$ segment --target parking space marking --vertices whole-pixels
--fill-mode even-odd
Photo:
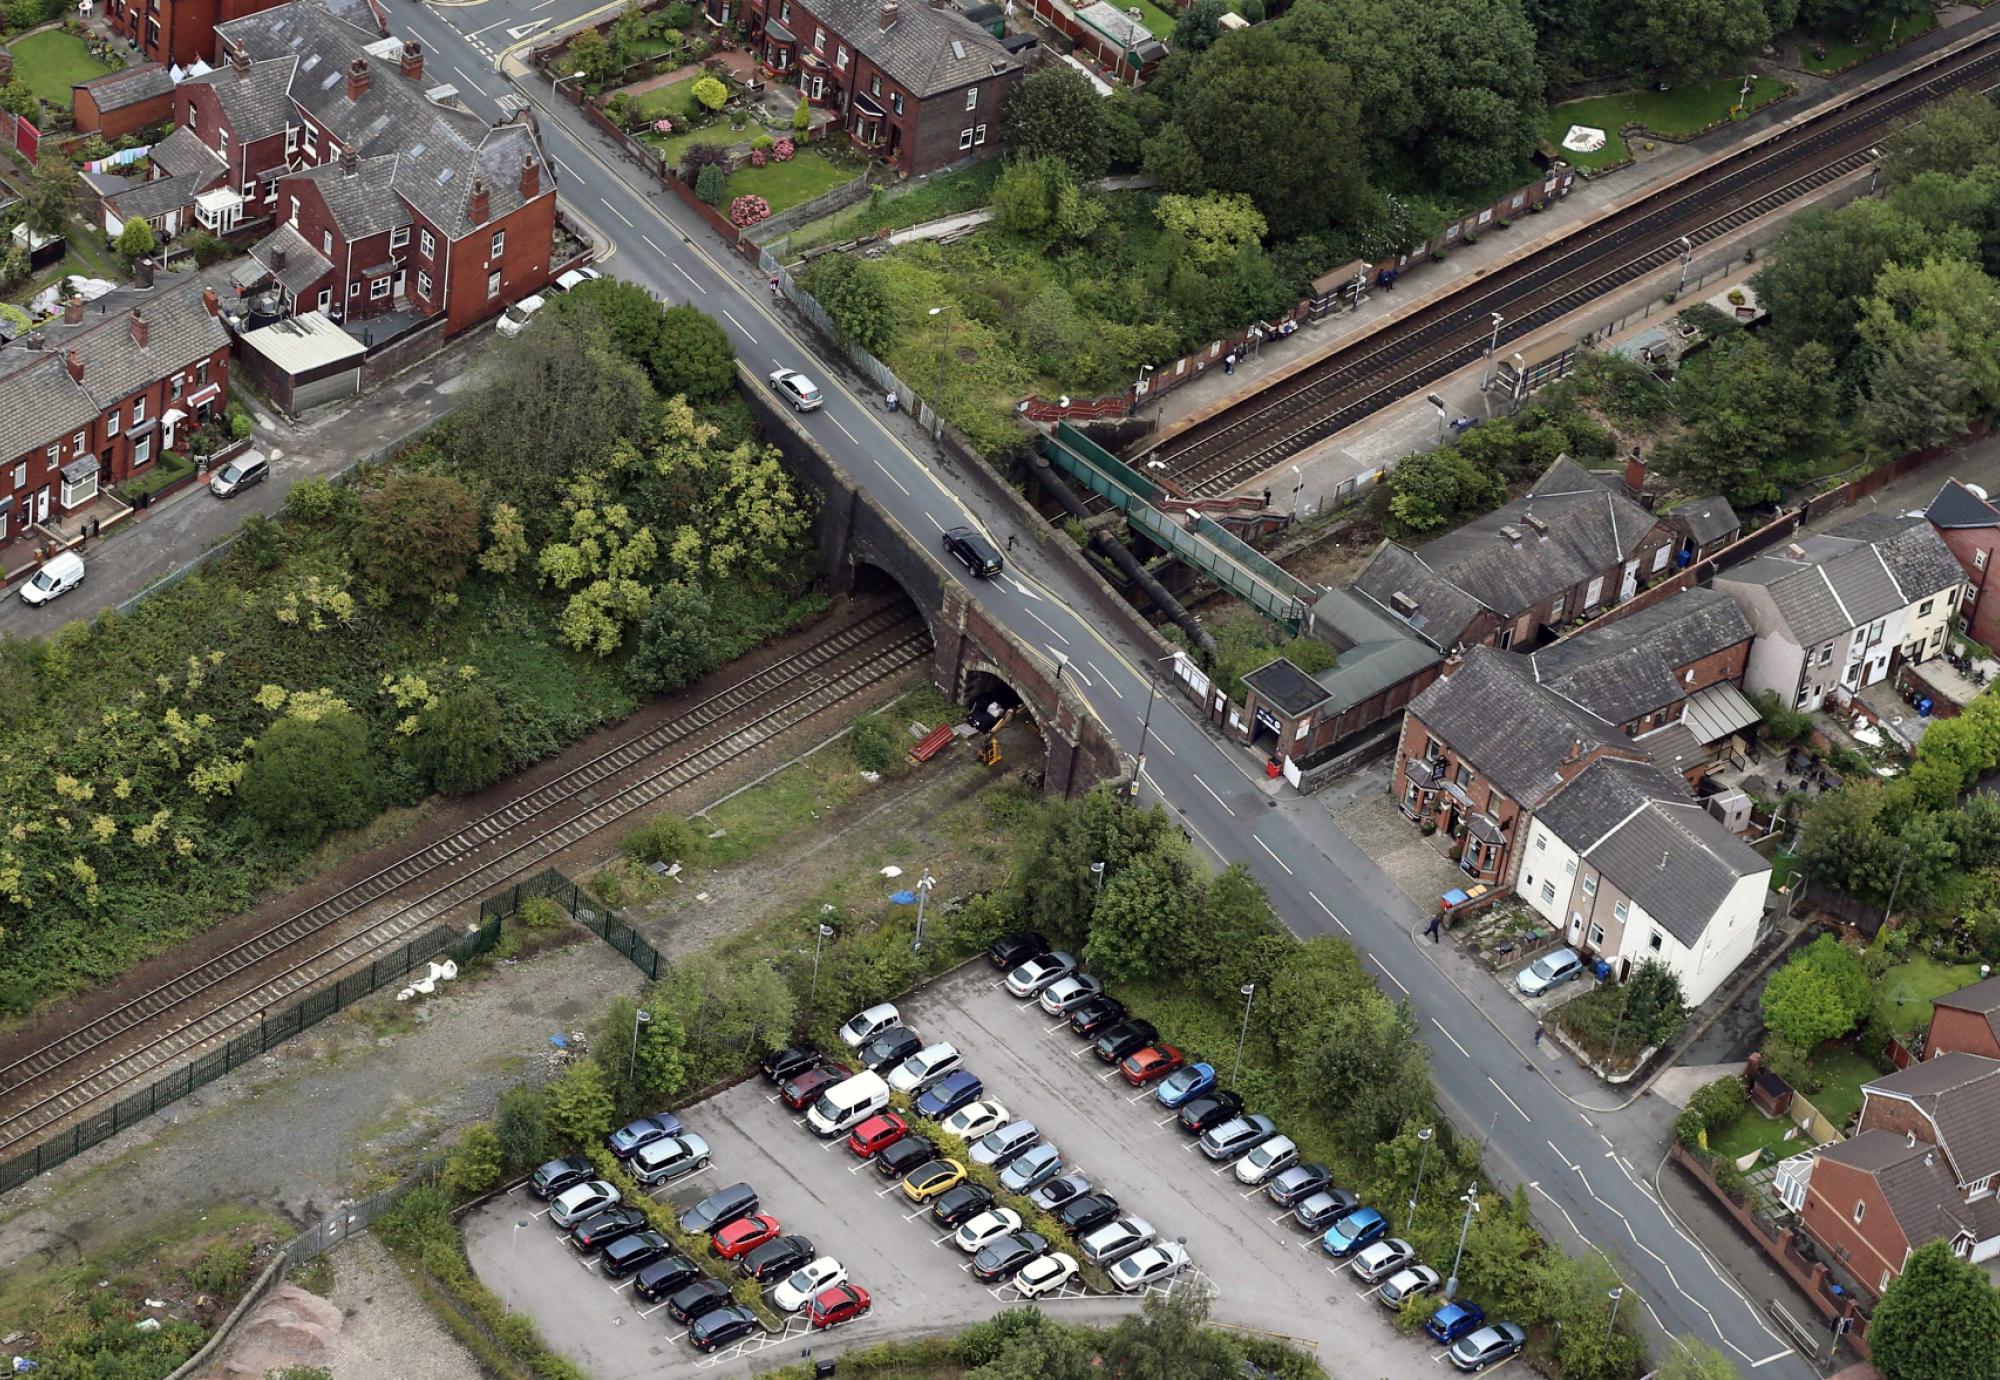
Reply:
[[[1246,1201],[1252,1198],[1265,1194],[1265,1189],[1261,1186],[1256,1186],[1238,1195]]]
[[[1179,1120],[1179,1112],[1173,1112],[1164,1118],[1160,1119],[1155,1122],[1156,1126],[1165,1127]]]
[[[1107,1082],[1112,1078],[1120,1075],[1121,1071],[1119,1067],[1115,1065],[1111,1068],[1098,1076],[1100,1082]]]
[[[847,1172],[853,1174],[869,1168],[875,1167],[873,1159],[862,1159],[849,1168]]]
[[[1051,1025],[1045,1027],[1045,1033],[1052,1033],[1069,1029],[1070,1023],[1066,1018],[1065,1020],[1060,1020]]]
[[[534,1219],[539,1220],[545,1218],[550,1210],[547,1206],[534,1212],[532,1215]]]
[[[636,1310],[641,1318],[649,1318],[667,1306],[667,1302],[663,1301],[650,1308]]]

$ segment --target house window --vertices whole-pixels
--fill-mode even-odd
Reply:
[[[490,259],[501,257],[504,251],[505,237],[504,230],[494,231],[491,238],[489,254]]]
[[[333,239],[330,230],[322,230],[322,253],[330,257],[333,253]]]
[[[428,273],[420,270],[417,275],[418,295],[428,300],[432,290],[432,281]]]
[[[181,375],[176,374],[170,380],[170,398],[177,401],[182,395],[183,389],[183,380]]]
[[[870,81],[870,91],[872,96],[880,98],[881,94],[881,84],[879,74],[871,74]]]
[[[814,39],[814,49],[816,53],[823,54],[826,46],[826,32],[823,27],[816,27]]]
[[[986,124],[981,124],[975,127],[975,136],[974,143],[977,145],[983,145],[986,141],[988,128]]]
[[[254,199],[257,185],[254,179],[243,183],[241,187],[241,194],[246,201]]]
[[[1594,948],[1601,946],[1603,939],[1603,928],[1600,922],[1593,921],[1589,928],[1588,941],[1590,946]]]
[[[370,300],[382,300],[389,297],[391,289],[391,279],[384,277],[373,281],[370,286]]]
[[[1986,567],[1989,553],[1984,549],[1979,549],[1974,552],[1974,559],[1975,569],[1983,571]]]
[[[1547,621],[1552,624],[1559,623],[1564,614],[1567,596],[1559,595],[1551,603]]]
[[[219,129],[218,134],[218,142],[217,151],[226,163],[228,158],[229,142],[229,133],[227,129]]]
[[[307,126],[304,131],[304,147],[308,160],[317,160],[317,132],[315,127]]]
[[[1923,601],[1919,607],[1919,616],[1928,616],[1932,611],[1935,603],[1935,599]]]
[[[57,442],[47,447],[46,452],[47,463],[50,468],[60,467],[61,461],[61,443]]]
[[[1931,636],[1929,645],[1933,651],[1940,647],[1945,630],[1942,626],[1934,630]]]
[[[1865,1202],[1857,1201],[1854,1207],[1853,1214],[1853,1220],[1857,1225],[1862,1221],[1865,1211]]]
[[[900,115],[904,113],[904,103],[902,93],[894,93],[891,97],[891,105],[894,113]]]
[[[1614,918],[1621,923],[1625,922],[1629,917],[1630,904],[1628,900],[1621,900],[1614,905]]]
[[[1555,888],[1553,883],[1545,880],[1541,885],[1541,899],[1544,904],[1552,904],[1555,898]]]
[[[137,439],[133,445],[132,466],[136,468],[149,462],[151,453],[152,438],[148,436]]]
[[[1819,649],[1818,664],[1822,666],[1829,664],[1833,656],[1834,646],[1833,642],[1828,642]]]
[[[1471,782],[1473,774],[1465,763],[1461,762],[1454,773],[1454,783],[1461,787],[1465,787]]]
[[[406,225],[393,228],[390,234],[389,245],[392,250],[408,246],[410,236],[410,227]]]
[[[288,126],[285,132],[285,138],[284,147],[287,154],[295,152],[298,146],[300,131],[298,127],[292,127]]]
[[[1811,697],[1812,689],[1809,685],[1801,688],[1796,697],[1795,703],[1797,707],[1803,708],[1807,703]]]
[[[99,479],[97,471],[93,469],[75,481],[65,476],[61,481],[60,496],[63,509],[74,509],[94,499],[98,495]]]
[[[965,109],[970,112],[977,108],[979,86],[975,85],[967,88]]]
[[[289,199],[290,205],[288,222],[295,230],[298,226],[299,214],[299,200],[295,195]]]
[[[495,298],[499,295],[501,286],[501,274],[497,269],[489,272],[487,283],[486,295],[489,300]]]
[[[1670,547],[1662,545],[1656,552],[1652,567],[1653,572],[1657,573],[1665,567],[1670,553]]]
[[[841,70],[845,69],[848,63],[849,54],[847,49],[843,44],[837,47],[836,63],[836,67]]]
[[[27,466],[24,462],[15,467],[13,478],[13,487],[19,488],[25,485],[27,478]]]
[[[792,11],[789,0],[783,0],[780,11],[780,22],[788,26],[791,22]]]
[[[106,437],[116,436],[120,430],[121,414],[121,408],[113,407],[106,415]]]
[[[1585,875],[1583,882],[1583,890],[1585,895],[1592,896],[1596,894],[1598,884],[1595,875]]]
[[[355,296],[359,295],[361,288],[361,284],[360,280],[350,281],[348,296]]]
[[[146,399],[142,395],[133,401],[132,423],[135,427],[144,422],[146,411]]]
[[[275,199],[277,187],[277,179],[274,175],[263,180],[263,199],[268,202]]]
[[[1663,950],[1663,935],[1659,930],[1655,929],[1650,932],[1648,944],[1650,951],[1659,952]]]
[[[1576,876],[1578,865],[1575,858],[1569,858],[1565,864],[1565,870],[1566,876],[1572,877]]]
[[[1535,848],[1539,851],[1546,851],[1546,835],[1542,834],[1537,834],[1534,839]]]
[[[973,144],[974,131],[970,127],[961,131],[958,147],[962,150],[970,149]]]

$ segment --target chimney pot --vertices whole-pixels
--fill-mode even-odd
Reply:
[[[475,224],[482,225],[488,221],[490,213],[490,196],[483,178],[475,177],[469,197],[469,216]]]
[[[250,74],[252,65],[247,50],[239,49],[231,54],[231,64],[238,79],[247,78]]]
[[[357,56],[350,62],[347,73],[347,96],[350,101],[359,101],[368,88],[370,81],[370,72],[369,65],[365,57]]]
[[[534,200],[540,193],[540,166],[534,154],[528,153],[523,156],[520,183],[521,196],[524,202]]]
[[[130,334],[134,344],[143,349],[147,346],[150,326],[138,308],[134,307],[131,311],[129,321]]]
[[[83,359],[78,351],[71,349],[66,353],[65,364],[69,374],[75,382],[82,383],[85,373],[85,367]]]
[[[80,324],[84,317],[84,303],[81,297],[74,294],[65,301],[63,317],[65,324]]]
[[[339,161],[340,170],[343,176],[350,177],[354,175],[358,169],[358,156],[352,148],[347,148],[342,150]]]
[[[202,294],[203,303],[205,308],[212,317],[220,317],[220,300],[218,295],[212,287],[204,287]]]
[[[1631,455],[1627,458],[1624,474],[1624,484],[1635,497],[1642,493],[1649,473],[1649,466],[1635,447]]]
[[[404,42],[400,58],[401,73],[407,78],[413,80],[421,80],[423,72],[423,52],[421,42],[411,39]]]

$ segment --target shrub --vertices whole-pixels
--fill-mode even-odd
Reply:
[[[244,521],[238,541],[238,548],[253,568],[262,571],[274,569],[283,561],[286,550],[286,539],[282,526],[269,518],[257,513]]]
[[[546,1158],[548,1140],[543,1093],[538,1089],[523,1084],[504,1090],[499,1099],[494,1122],[494,1131],[502,1162],[508,1169],[519,1171],[538,1165]],[[545,898],[534,898],[555,910],[554,904]],[[528,907],[523,907],[523,918],[527,916]]]
[[[520,907],[519,914],[522,923],[532,930],[545,931],[558,927],[564,918],[564,910],[554,900],[546,896],[539,896],[530,899]]]
[[[335,485],[322,476],[305,476],[296,481],[286,496],[284,510],[288,518],[306,525],[317,525],[332,517],[339,503],[339,494]]]
[[[791,138],[781,138],[776,141],[773,147],[773,156],[779,161],[789,161],[794,155],[796,151],[796,144]]]
[[[447,1157],[442,1177],[443,1186],[462,1198],[470,1198],[485,1192],[498,1181],[502,1168],[502,1153],[499,1140],[493,1128],[485,1123],[476,1123],[467,1129]]]
[[[774,147],[775,140],[768,134],[760,134],[751,141],[752,152],[769,151]]]
[[[143,219],[135,217],[126,222],[113,245],[118,253],[128,259],[134,260],[153,253],[158,246],[158,240],[150,223]]]
[[[246,439],[251,436],[254,425],[252,417],[246,412],[238,409],[232,408],[229,414],[229,427],[232,438],[236,440]]]
[[[693,98],[710,111],[720,111],[728,99],[728,89],[722,81],[712,76],[705,76],[695,81],[691,91]]]
[[[769,155],[766,150],[753,148],[749,157],[750,165],[756,168],[762,168],[766,166],[769,160]]]
[[[222,1295],[239,1293],[248,1281],[251,1261],[249,1248],[225,1242],[210,1247],[189,1273],[189,1282],[201,1291]]]
[[[729,216],[731,223],[740,227],[747,227],[771,216],[771,209],[767,200],[760,196],[745,194],[737,197],[730,203]]]
[[[810,126],[811,114],[809,102],[802,96],[795,107],[792,118],[792,127],[796,133],[803,135],[808,132]]]
[[[698,199],[711,206],[719,207],[725,194],[726,176],[720,165],[708,164],[700,168],[695,180],[695,189]]]
[[[270,834],[314,844],[329,828],[353,828],[367,821],[374,809],[374,764],[370,759],[366,726],[351,710],[339,709],[311,719],[289,715],[276,721],[259,739],[241,780],[241,800],[248,814]]]
[[[855,720],[849,734],[849,747],[855,761],[862,769],[879,773],[888,771],[896,762],[898,745],[894,730],[877,715],[870,714]]]
[[[690,859],[698,852],[701,841],[692,825],[684,817],[662,812],[627,834],[620,844],[621,853],[629,862],[646,867],[656,861],[669,864]]]
[[[431,788],[453,796],[473,791],[495,780],[508,766],[501,709],[493,695],[479,685],[462,685],[443,695],[418,716],[416,730],[409,738],[409,760]]]
[[[561,1076],[548,1085],[545,1106],[545,1121],[550,1131],[561,1144],[592,1146],[611,1130],[615,1109],[608,1076],[593,1058],[569,1066]]]
[[[1703,1086],[1690,1099],[1688,1107],[1699,1114],[1707,1127],[1718,1129],[1727,1126],[1736,1120],[1747,1109],[1747,1099],[1741,1082],[1737,1077],[1730,1076],[1717,1079]]]
[[[227,242],[205,231],[191,230],[183,233],[179,239],[180,246],[194,256],[199,266],[206,267],[233,256],[234,251]]]
[[[1686,1148],[1693,1150],[1702,1149],[1702,1135],[1706,1128],[1706,1123],[1701,1113],[1691,1106],[1681,1112],[1674,1122],[1674,1133],[1677,1141]]]

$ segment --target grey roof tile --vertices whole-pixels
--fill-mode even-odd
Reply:
[[[1287,715],[1299,715],[1328,697],[1323,686],[1289,659],[1281,656],[1244,675],[1245,684],[1256,691],[1261,698],[1275,705]]]
[[[172,95],[174,85],[168,69],[159,62],[146,62],[73,84],[72,89],[87,90],[102,113],[126,108],[163,95]]]
[[[1815,534],[1783,550],[1760,556],[1718,576],[1718,583],[1764,584],[1799,646],[1815,645],[1963,582],[1963,571],[1928,521],[1880,512],[1863,515],[1828,533]]]
[[[1483,609],[1479,600],[1444,575],[1431,569],[1417,554],[1393,542],[1384,541],[1357,575],[1351,587],[1437,645],[1449,651],[1464,641],[1468,629]],[[1406,614],[1398,595],[1415,604],[1414,610]]]
[[[1309,634],[1333,647],[1340,658],[1335,666],[1315,676],[1329,700],[1331,713],[1339,713],[1440,662],[1443,653],[1399,619],[1389,615],[1365,595],[1342,589],[1328,589],[1313,603]]]
[[[1689,500],[1680,504],[1663,516],[1669,524],[1684,532],[1699,546],[1705,546],[1741,530],[1742,521],[1727,500],[1720,496],[1708,496]]]
[[[812,13],[883,69],[891,78],[921,97],[1000,77],[1019,69],[1022,64],[989,33],[953,10],[933,7],[922,0],[902,0],[893,23],[883,27],[881,0],[810,0]]]
[[[187,287],[148,298],[139,308],[147,324],[147,343],[142,347],[133,340],[129,313],[111,316],[80,327],[50,329],[52,349],[77,351],[85,363],[84,389],[102,405],[107,406],[228,346],[231,340],[219,317],[209,315],[198,287]]]
[[[1534,808],[1560,787],[1559,766],[1602,745],[1635,757],[1639,754],[1616,728],[1560,701],[1534,683],[1527,659],[1481,645],[1468,649],[1461,665],[1432,683],[1410,703],[1411,712],[1512,799]]]
[[[358,159],[353,174],[345,173],[338,163],[326,164],[295,175],[317,186],[343,236],[351,242],[410,223],[410,214],[394,189],[398,155]]]
[[[152,219],[191,205],[196,195],[205,189],[193,178],[165,177],[130,184],[105,198],[122,220]]]
[[[331,270],[332,264],[295,229],[288,224],[283,224],[249,249],[250,256],[271,271],[273,277],[296,298]],[[285,262],[282,268],[276,267],[273,251],[283,254]]]
[[[0,377],[0,463],[9,463],[89,425],[100,414],[98,407],[71,378],[59,353],[10,350],[0,357],[0,366],[17,366]]]
[[[1875,1128],[1821,1150],[1820,1158],[1852,1167],[1874,1178],[1912,1249],[1938,1238],[1951,1238],[1963,1230],[1975,1230],[1976,1224],[1941,1157],[1930,1143]]]
[[[1865,1099],[1880,1095],[1908,1098],[1926,1113],[1937,1129],[1960,1183],[1972,1183],[2000,1171],[2000,1061],[1952,1051],[1872,1082],[1864,1088]]]
[[[1625,723],[1685,698],[1686,690],[1679,671],[1695,661],[1750,639],[1754,633],[1739,608],[1727,595],[1709,589],[1694,588],[1534,653],[1531,658],[1539,682],[1611,721]]]
[[[213,89],[238,143],[244,143],[282,133],[290,121],[293,109],[287,91],[297,61],[289,56],[251,64],[247,74],[228,62],[204,75],[188,78],[184,84],[204,84]]]
[[[149,157],[154,166],[171,176],[195,179],[200,183],[196,190],[205,189],[207,181],[225,176],[228,170],[222,159],[189,128],[182,126],[177,128],[151,150]]]
[[[1955,478],[1945,481],[1925,515],[1933,525],[1941,529],[1984,528],[2000,526],[2000,511]]]
[[[1565,841],[1577,847],[1608,879],[1685,945],[1694,948],[1712,917],[1741,879],[1771,872],[1771,865],[1681,791],[1667,784],[1668,795],[1650,800],[1588,845],[1565,833]],[[1605,765],[1595,764],[1584,775]]]

